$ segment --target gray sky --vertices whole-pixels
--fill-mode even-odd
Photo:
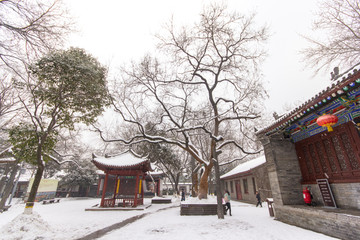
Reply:
[[[126,62],[139,59],[145,54],[153,51],[156,42],[153,36],[161,30],[162,26],[173,16],[177,25],[190,24],[197,20],[198,16],[204,5],[212,0],[183,0],[179,1],[171,0],[107,0],[103,1],[87,0],[64,0],[78,24],[79,32],[71,36],[69,45],[83,48],[95,56],[104,64],[115,68]],[[226,1],[230,9],[243,13],[257,12],[256,22],[261,25],[268,25],[272,34],[267,44],[268,52],[268,57],[262,66],[264,79],[270,98],[266,100],[266,106],[269,112],[276,111],[280,114],[286,104],[301,103],[309,99],[330,84],[330,72],[319,74],[314,77],[312,69],[306,68],[299,53],[308,43],[300,35],[310,35],[311,26],[317,6],[316,1],[312,0],[293,1],[289,0],[230,0]]]

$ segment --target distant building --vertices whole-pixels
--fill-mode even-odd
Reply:
[[[173,187],[173,183],[172,185],[169,181],[164,181],[163,186],[163,194],[166,195],[172,195],[176,193],[176,192]],[[179,192],[183,191],[181,190],[183,189],[186,195],[190,195],[191,194],[191,190],[192,184],[191,182],[179,182],[178,185]]]
[[[262,200],[272,197],[269,180],[267,172],[265,155],[240,164],[236,167],[230,171],[220,177],[221,180],[225,189],[229,191],[232,199],[252,203],[256,203],[256,191],[260,192]]]

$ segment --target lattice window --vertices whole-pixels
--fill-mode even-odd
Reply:
[[[344,144],[345,151],[351,164],[352,169],[355,170],[359,169],[359,162],[357,160],[352,147],[351,144],[349,137],[345,134],[341,134],[341,137]]]
[[[321,141],[319,141],[315,143],[316,149],[318,154],[317,154],[319,158],[321,167],[322,167],[323,172],[327,173],[328,172],[329,172],[325,158],[325,154],[324,154],[322,146]]]
[[[305,159],[304,160],[306,164],[307,169],[309,174],[312,175],[313,173],[312,167],[311,164],[310,159],[306,146],[302,146],[304,147],[302,148]]]
[[[332,137],[331,138],[332,142],[334,145],[334,147],[339,164],[340,162],[340,167],[343,171],[347,169],[347,165],[346,165],[344,153],[341,148],[338,136],[334,136]]]
[[[317,156],[316,156],[314,144],[311,144],[307,147],[309,147],[309,151],[312,159],[311,159],[314,165],[315,171],[316,173],[320,173],[321,171],[319,165]]]
[[[329,139],[324,139],[323,142],[326,154],[331,168],[332,173],[333,172],[337,172],[337,166],[336,166],[334,157],[331,153],[331,147],[330,143],[331,144]]]
[[[358,133],[353,124],[350,122],[336,127],[333,132],[323,132],[301,141],[295,143],[295,145],[299,161],[304,183],[313,183],[317,179],[328,178],[330,182],[360,182],[360,138]]]

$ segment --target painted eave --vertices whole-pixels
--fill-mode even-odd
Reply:
[[[329,86],[325,89],[321,91],[313,97],[291,111],[287,112],[280,118],[270,125],[266,127],[261,129],[256,133],[257,135],[264,134],[270,134],[291,125],[296,122],[323,107],[329,104],[348,92],[359,87],[360,87],[360,71],[354,68],[347,71],[341,75],[342,79],[337,81]],[[343,75],[347,73],[347,77],[343,76]],[[352,73],[348,73],[350,70]]]

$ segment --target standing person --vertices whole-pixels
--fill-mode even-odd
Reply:
[[[225,210],[225,215],[228,210],[229,210],[229,215],[232,216],[231,212],[231,208],[230,201],[231,199],[229,191],[225,190],[224,199],[226,205]]]
[[[185,201],[185,194],[184,189],[182,189],[181,196],[181,201]]]
[[[259,204],[261,208],[262,206],[260,194],[257,190],[256,192],[256,196],[257,200],[256,208]]]

